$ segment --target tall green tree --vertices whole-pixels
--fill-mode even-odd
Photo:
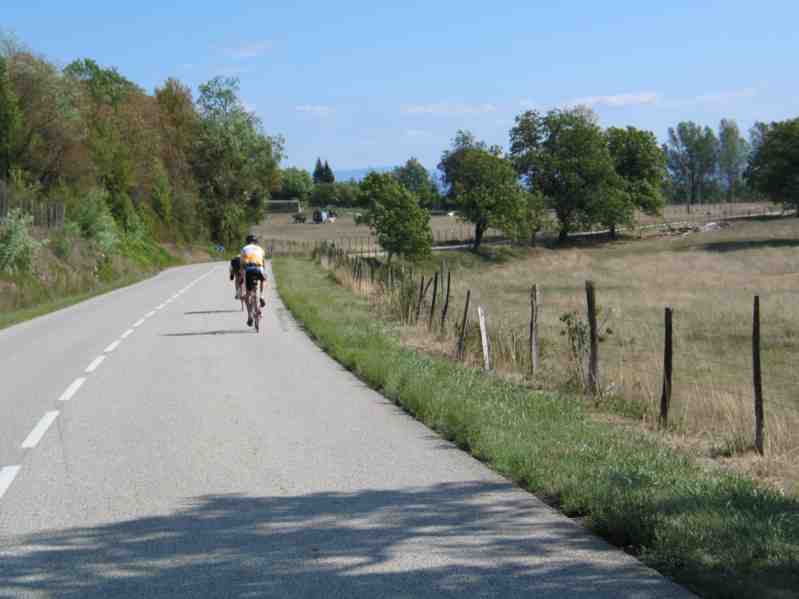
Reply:
[[[719,151],[718,158],[719,170],[726,187],[727,202],[731,202],[740,185],[743,173],[746,167],[750,151],[749,143],[741,135],[736,122],[730,119],[722,119],[719,126]]]
[[[323,167],[322,182],[324,183],[331,184],[335,183],[335,176],[332,169],[326,160]]]
[[[205,198],[211,232],[215,239],[228,243],[234,242],[247,226],[246,218],[257,219],[260,215],[265,199],[279,181],[278,164],[282,155],[282,143],[263,134],[259,119],[244,108],[238,96],[238,79],[218,77],[200,86],[198,102],[201,119],[200,132],[194,155],[194,171]],[[238,230],[232,225],[240,218]]]
[[[569,233],[578,225],[588,227],[598,223],[614,223],[627,217],[631,208],[620,193],[620,179],[615,170],[606,137],[593,115],[584,109],[576,110],[553,110],[544,115],[534,111],[527,111],[516,117],[516,122],[510,133],[510,158],[518,174],[524,177],[531,192],[542,194],[558,219],[560,241],[565,241]]]
[[[13,166],[22,123],[22,117],[16,96],[9,77],[5,58],[0,55],[0,179],[7,179],[11,168]]]
[[[371,172],[361,183],[360,187],[369,204],[368,212],[366,218],[381,246],[388,254],[389,261],[396,255],[413,260],[427,256],[431,253],[432,235],[430,224],[430,215],[428,211],[420,207],[414,194],[403,187],[391,174]]]
[[[609,203],[624,202],[629,203],[632,207],[648,214],[658,214],[662,208],[664,200],[661,192],[666,174],[666,158],[653,133],[629,126],[625,129],[611,127],[606,131],[608,146],[616,172],[623,179],[623,188],[626,198],[611,192]],[[610,226],[611,233],[615,238],[615,227],[617,223],[614,221]]]
[[[302,203],[307,202],[313,191],[314,184],[311,176],[306,170],[294,167],[290,167],[280,171],[280,189],[272,196],[276,199],[283,200],[298,200]]]
[[[474,225],[475,229],[473,250],[478,251],[486,230],[490,227],[502,230],[511,236],[517,236],[521,225],[527,222],[526,216],[527,200],[524,191],[519,182],[518,175],[509,161],[486,150],[477,148],[467,148],[461,152],[459,159],[458,177],[454,199],[462,219]]]
[[[395,168],[392,173],[403,186],[417,196],[421,206],[428,208],[432,208],[438,203],[439,199],[438,188],[432,180],[428,171],[415,157],[411,157],[404,165]]]
[[[718,163],[719,142],[712,129],[708,127],[702,127],[693,122],[680,122],[676,128],[668,128],[668,141],[665,147],[668,168],[677,185],[684,189],[687,197],[687,208],[689,212],[691,207],[702,199],[702,191],[708,180],[715,171]]]
[[[313,173],[313,183],[316,184],[324,183],[325,175],[324,168],[320,158],[317,159]]]
[[[787,207],[799,209],[799,117],[795,119],[772,123],[761,129],[762,137],[753,154],[747,172],[747,176],[753,188],[769,197],[772,201],[781,202]]]
[[[465,130],[458,130],[452,141],[450,148],[443,152],[438,167],[442,174],[442,179],[447,188],[447,196],[451,201],[459,193],[463,183],[463,171],[462,166],[463,160],[468,150],[477,149],[499,157],[502,153],[502,149],[498,146],[489,146],[483,141],[477,139],[472,132]]]

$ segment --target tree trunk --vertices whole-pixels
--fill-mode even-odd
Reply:
[[[610,236],[611,240],[616,240],[617,238],[616,225],[614,224],[610,226]]]
[[[486,225],[482,223],[477,223],[475,226],[475,236],[473,248],[473,251],[477,252],[482,240],[485,231]]]
[[[558,239],[559,243],[564,243],[567,241],[568,235],[568,229],[564,227],[562,227],[559,232],[559,236]]]

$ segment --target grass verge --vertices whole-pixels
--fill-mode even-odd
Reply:
[[[799,590],[799,501],[762,486],[741,475],[727,472],[706,472],[688,458],[641,435],[592,421],[579,400],[557,394],[537,393],[473,369],[404,348],[391,324],[376,320],[367,301],[340,287],[323,271],[309,260],[282,258],[273,263],[282,300],[324,350],[373,387],[445,437],[532,492],[558,506],[567,515],[583,517],[590,529],[705,597],[719,599],[756,596],[765,599],[796,597]]]
[[[0,330],[11,326],[70,306],[117,289],[137,283],[155,274],[154,272],[135,275],[129,275],[109,283],[104,283],[86,292],[73,294],[54,300],[47,301],[28,307],[0,314]]]
[[[49,283],[45,283],[32,273],[9,278],[19,292],[21,306],[0,312],[0,330],[70,306],[92,298],[142,281],[169,267],[178,266],[194,261],[195,251],[191,248],[175,248],[174,253],[156,244],[146,244],[122,256],[115,257],[115,261],[105,261],[95,274],[89,273],[89,266],[73,267],[74,275],[70,278],[63,275],[66,270],[63,263],[53,260],[50,264],[51,269],[57,270],[60,276],[52,277]],[[202,249],[198,248],[196,258],[204,258],[215,255],[209,251],[204,254]],[[0,292],[4,282],[8,286],[9,280],[0,278]]]

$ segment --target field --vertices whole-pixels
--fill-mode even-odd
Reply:
[[[584,323],[586,279],[595,281],[603,340],[599,346],[599,367],[602,401],[609,411],[639,418],[655,429],[662,384],[664,307],[674,308],[674,376],[670,431],[674,441],[708,458],[741,462],[781,487],[799,491],[794,465],[799,461],[799,404],[795,358],[799,349],[799,219],[789,218],[736,222],[721,231],[557,248],[518,249],[502,248],[477,256],[470,252],[444,252],[425,264],[428,273],[440,269],[443,260],[452,274],[452,305],[444,334],[428,333],[425,326],[407,326],[402,334],[406,342],[429,351],[455,356],[455,337],[467,289],[472,291],[472,307],[484,306],[490,331],[492,367],[515,379],[541,389],[567,389],[580,394],[582,359],[575,359],[562,317],[571,313]],[[752,305],[755,294],[761,297],[763,378],[766,421],[766,460],[751,459],[754,431],[752,379]],[[529,353],[530,287],[534,282],[541,291],[540,332],[542,356],[540,371],[531,378]],[[483,361],[473,312],[466,360],[477,368]],[[438,295],[439,310],[444,296]]]
[[[305,211],[310,221],[304,224],[296,224],[292,222],[292,215],[283,213],[271,214],[255,229],[261,239],[273,244],[276,252],[290,251],[294,244],[312,244],[325,240],[338,242],[343,248],[367,252],[375,249],[375,241],[367,226],[355,224],[354,211],[342,211],[335,223],[327,223],[319,225],[310,223],[311,212]],[[638,224],[645,225],[668,222],[706,222],[718,218],[759,214],[779,209],[773,205],[766,203],[733,203],[731,204],[710,204],[695,206],[689,214],[684,206],[667,206],[661,216],[655,217],[642,214],[638,216]],[[473,240],[474,227],[455,217],[436,215],[431,218],[431,227],[435,244],[466,242]],[[501,233],[490,229],[485,238],[501,237]]]

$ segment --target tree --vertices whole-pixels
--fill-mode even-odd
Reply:
[[[391,174],[371,172],[361,183],[360,187],[369,204],[369,209],[366,219],[382,247],[388,254],[389,262],[395,254],[413,260],[430,255],[432,243],[429,212],[419,206],[415,196],[401,185]]]
[[[320,158],[317,159],[313,173],[313,183],[316,184],[324,183],[325,172]]]
[[[631,212],[622,205],[629,202],[633,209],[638,209],[648,214],[659,214],[664,202],[661,192],[666,175],[666,158],[653,133],[628,126],[626,129],[616,128],[609,128],[606,133],[610,153],[613,160],[615,171],[623,179],[623,187],[626,197],[621,196],[612,189],[605,191],[611,194],[606,198],[608,210],[599,210],[607,214],[618,213],[622,220],[614,218],[604,219],[613,221],[608,225],[614,238],[616,224],[626,221],[624,215]]]
[[[518,236],[521,224],[528,221],[525,214],[527,201],[516,172],[509,161],[486,150],[475,148],[469,148],[462,151],[459,158],[458,175],[454,200],[463,219],[475,225],[475,235],[473,249],[477,251],[482,241],[485,231],[490,227],[500,229],[513,236]]]
[[[323,182],[318,184],[314,185],[310,200],[310,204],[314,206],[320,207],[335,206],[339,204],[337,185]]]
[[[722,119],[719,128],[719,153],[718,157],[719,169],[726,186],[727,201],[731,202],[735,193],[739,186],[743,172],[745,168],[750,150],[748,142],[741,136],[736,121],[728,119]]]
[[[703,189],[709,176],[715,171],[718,158],[718,141],[712,130],[708,127],[703,128],[692,122],[680,122],[676,129],[668,128],[668,141],[664,149],[666,153],[668,168],[677,185],[685,189],[687,196],[687,208],[689,212],[692,205],[701,200]]]
[[[324,161],[322,182],[325,183],[331,184],[335,183],[335,176],[332,170],[327,161]]]
[[[303,204],[310,198],[314,185],[311,175],[306,170],[294,167],[290,167],[285,169],[281,170],[280,179],[281,184],[279,189],[274,195],[275,199],[286,200],[298,200]]]
[[[18,140],[21,129],[22,119],[16,95],[12,87],[8,72],[5,58],[0,55],[0,179],[6,179],[14,162]]]
[[[781,202],[787,207],[799,209],[799,118],[779,122],[775,122],[761,129],[763,135],[752,156],[747,172],[750,183],[756,190],[767,195],[772,201]]]
[[[412,157],[402,166],[397,167],[391,172],[403,186],[416,195],[419,200],[420,205],[427,208],[431,208],[438,202],[439,198],[438,190],[431,178],[427,170],[416,158]]]
[[[36,178],[46,190],[61,183],[73,185],[92,182],[94,165],[89,154],[88,133],[82,109],[86,104],[79,84],[62,74],[52,65],[28,52],[11,51],[5,55],[8,76],[21,114],[21,122],[15,145],[15,164]]]
[[[527,111],[516,117],[516,123],[510,133],[511,148],[510,158],[518,174],[524,177],[530,191],[544,196],[549,207],[555,212],[559,225],[559,240],[565,241],[570,231],[578,224],[589,227],[598,222],[615,223],[630,211],[619,193],[620,180],[615,170],[606,137],[593,116],[584,109],[576,110],[553,110],[544,115],[534,111]]]
[[[353,180],[346,182],[338,182],[334,184],[335,186],[338,205],[345,207],[353,207],[360,206],[364,200],[360,186]]]
[[[447,197],[452,200],[459,192],[459,188],[462,184],[462,160],[467,150],[475,149],[484,151],[499,157],[503,151],[497,146],[488,146],[485,142],[477,140],[475,136],[468,130],[458,130],[451,144],[450,149],[444,151],[438,167],[442,174],[443,181],[447,188]]]
[[[263,135],[259,119],[244,108],[238,97],[238,80],[218,77],[200,86],[199,106],[201,119],[200,131],[194,154],[194,172],[205,200],[212,236],[226,244],[237,240],[226,237],[237,230],[232,221],[238,217],[256,219],[261,215],[264,199],[279,183],[278,164],[282,155],[282,141]]]
[[[160,87],[156,89],[155,98],[158,109],[160,129],[163,142],[161,146],[163,163],[175,185],[183,187],[191,187],[193,182],[192,178],[191,161],[195,142],[199,132],[200,118],[195,108],[191,90],[176,79],[170,78]]]

